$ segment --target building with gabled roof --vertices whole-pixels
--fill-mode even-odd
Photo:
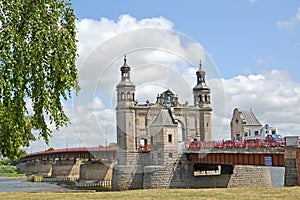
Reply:
[[[253,109],[247,110],[240,110],[236,107],[233,112],[233,116],[231,122],[230,121],[231,135],[231,139],[240,140],[242,140],[244,136],[245,137],[253,136],[254,137],[260,135],[263,127],[254,114],[252,110]]]

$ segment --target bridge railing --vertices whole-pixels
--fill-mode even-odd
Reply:
[[[67,148],[52,150],[48,150],[36,152],[27,154],[26,156],[31,156],[43,154],[61,153],[64,152],[78,152],[83,151],[81,152],[94,151],[113,151],[117,150],[117,147],[115,146],[109,146],[107,147],[83,147],[71,148]]]
[[[282,148],[286,146],[286,142],[278,142],[271,140],[263,140],[256,139],[252,140],[246,140],[242,141],[236,140],[229,140],[223,141],[225,140],[219,141],[195,141],[191,142],[188,146],[188,148],[271,148],[282,147]]]

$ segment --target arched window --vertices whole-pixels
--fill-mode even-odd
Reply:
[[[127,99],[130,100],[131,98],[131,97],[130,93],[127,93]]]
[[[208,99],[206,94],[205,97],[205,102],[208,102]]]
[[[125,95],[122,91],[121,95],[121,99],[124,100],[125,99]]]
[[[202,102],[202,97],[203,96],[199,95],[199,102]]]

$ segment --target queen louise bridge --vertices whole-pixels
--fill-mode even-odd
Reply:
[[[284,186],[300,186],[300,142],[296,143],[297,137],[291,137],[287,139],[290,145],[278,146],[277,143],[261,146],[257,142],[249,143],[243,143],[236,145],[222,142],[214,142],[200,143],[194,142],[186,144],[181,156],[181,160],[185,160],[191,162],[194,170],[193,176],[200,179],[207,177],[214,178],[223,174],[238,175],[234,167],[238,166],[240,175],[241,176],[239,182],[256,181],[258,172],[261,177],[263,184],[269,181],[267,176],[262,173],[269,173],[264,167],[285,167]],[[89,181],[99,182],[104,181],[111,181],[113,167],[112,162],[116,159],[117,147],[110,147],[99,147],[67,148],[54,150],[42,151],[28,154],[19,161],[20,169],[23,173],[57,177],[56,181],[65,180]],[[139,154],[147,155],[151,152],[150,145],[139,147]],[[218,187],[218,185],[203,184],[203,187]],[[245,174],[243,167],[245,165],[247,170],[251,169],[249,174]],[[90,161],[83,163],[79,162],[81,159]],[[200,184],[194,187],[202,187]],[[263,168],[258,167],[263,165]]]
[[[273,143],[263,144],[257,140],[252,142],[205,142],[212,141],[212,119],[211,92],[205,81],[206,74],[201,65],[196,73],[196,85],[193,89],[194,104],[188,106],[188,102],[180,104],[177,96],[172,91],[168,90],[157,96],[156,102],[152,103],[148,101],[144,104],[138,104],[135,98],[135,86],[130,79],[130,68],[125,57],[124,62],[120,69],[121,73],[121,81],[116,85],[117,95],[116,120],[118,149],[114,147],[96,148],[70,148],[32,153],[27,155],[20,160],[20,172],[62,178],[76,179],[78,184],[85,183],[95,183],[101,181],[110,181],[112,190],[119,190],[151,188],[192,188],[215,187],[227,187],[272,186],[269,167],[285,167],[284,186],[291,186],[300,185],[300,151],[298,137],[287,137],[285,145],[279,146]]]

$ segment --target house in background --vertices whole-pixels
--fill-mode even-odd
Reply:
[[[260,122],[258,120],[250,108],[250,110],[240,110],[236,107],[233,112],[233,116],[230,124],[231,132],[231,139],[240,140],[240,141],[244,139],[245,138],[256,138],[261,136],[264,128]]]

